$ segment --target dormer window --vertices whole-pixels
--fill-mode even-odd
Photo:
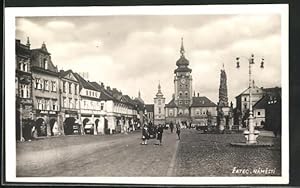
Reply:
[[[48,61],[45,57],[45,59],[43,59],[43,68],[48,69]]]

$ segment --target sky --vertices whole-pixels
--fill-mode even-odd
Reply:
[[[88,72],[90,81],[103,82],[105,86],[118,89],[132,97],[137,97],[139,89],[144,102],[151,104],[157,92],[157,88],[159,81],[167,103],[171,100],[174,89],[174,69],[176,69],[176,62],[180,56],[181,37],[183,37],[185,56],[189,61],[193,79],[193,91],[207,97],[214,102],[218,103],[218,92],[220,80],[220,70],[224,65],[227,76],[227,82],[229,102],[235,103],[235,97],[248,87],[248,59],[253,52],[256,59],[252,69],[253,76],[255,83],[258,87],[281,87],[281,36],[280,15],[272,14],[256,15],[217,15],[177,15],[121,16],[53,17],[16,17],[16,38],[25,44],[26,38],[30,37],[31,49],[40,48],[44,41],[54,64],[60,69],[66,70],[71,69],[76,72]],[[236,67],[236,56],[241,57],[239,70]],[[265,69],[260,69],[261,57],[265,59]]]

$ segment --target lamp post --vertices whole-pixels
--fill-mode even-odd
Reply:
[[[254,59],[254,54],[251,54],[251,57],[249,58],[244,57],[248,60],[249,74],[249,109],[248,126],[248,130],[244,131],[244,134],[247,140],[247,144],[256,144],[257,142],[256,138],[258,137],[259,133],[259,131],[255,130],[255,126],[253,121],[254,117],[253,117],[252,98],[252,89],[253,85],[252,80],[252,73],[251,69],[253,64],[255,64]],[[240,68],[240,57],[237,57],[236,60],[236,68]],[[262,57],[260,68],[264,68],[264,60]]]

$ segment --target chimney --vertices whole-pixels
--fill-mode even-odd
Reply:
[[[172,99],[175,99],[175,94],[172,94]]]
[[[111,91],[111,90],[110,86],[107,86],[107,90],[110,91]]]

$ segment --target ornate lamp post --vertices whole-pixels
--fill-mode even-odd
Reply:
[[[244,131],[244,134],[247,140],[247,144],[255,144],[257,143],[256,138],[258,137],[259,133],[259,131],[255,130],[255,126],[253,121],[254,117],[253,117],[252,98],[252,89],[253,85],[252,80],[252,73],[251,69],[253,64],[255,64],[254,59],[254,55],[252,54],[250,58],[243,57],[246,58],[248,60],[249,68],[249,109],[248,126],[248,130]],[[240,57],[237,57],[236,60],[237,60],[237,64],[236,68],[240,68]],[[264,60],[262,57],[260,68],[264,68]]]

